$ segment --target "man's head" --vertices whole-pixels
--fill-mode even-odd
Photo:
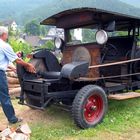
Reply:
[[[7,40],[8,36],[8,29],[5,27],[4,26],[0,26],[0,39],[4,40],[5,42]]]

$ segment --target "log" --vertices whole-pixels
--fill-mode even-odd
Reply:
[[[8,83],[11,84],[19,84],[19,82],[18,78],[7,77]]]
[[[12,94],[19,92],[18,93],[21,91],[21,87],[17,87],[19,88],[13,88],[9,90],[9,93]]]
[[[0,132],[6,129],[7,127],[7,125],[5,124],[1,124],[0,127]]]
[[[21,87],[17,87],[19,88],[15,88],[9,89],[9,93],[12,98],[13,98],[20,95],[21,89]]]
[[[20,87],[20,85],[18,84],[8,84],[8,87],[9,89],[14,88]]]
[[[12,71],[13,72],[6,72],[7,77],[10,77],[17,78],[17,74],[16,73]]]

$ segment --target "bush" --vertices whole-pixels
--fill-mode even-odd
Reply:
[[[55,48],[54,43],[52,40],[48,40],[45,44],[40,47],[41,48],[46,48],[50,50],[53,50]]]
[[[9,43],[12,47],[14,51],[15,53],[16,51],[16,53],[20,51],[21,52],[23,52],[23,59],[25,60],[26,59],[26,55],[32,52],[32,47],[28,44],[22,41],[12,38],[10,38],[9,41]]]

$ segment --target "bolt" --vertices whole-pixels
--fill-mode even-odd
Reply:
[[[93,111],[95,111],[97,108],[97,106],[91,106],[90,110],[91,109]]]
[[[96,101],[94,98],[93,102],[95,103]]]
[[[88,117],[91,117],[91,114],[88,114]]]

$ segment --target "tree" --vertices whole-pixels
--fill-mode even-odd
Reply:
[[[25,32],[29,35],[40,35],[45,36],[47,33],[49,29],[49,27],[47,26],[43,26],[39,24],[38,20],[33,20],[29,22],[25,25]]]
[[[46,48],[50,50],[54,50],[55,46],[53,40],[47,40],[49,41],[45,41],[47,42],[39,48]]]
[[[32,21],[26,24],[25,27],[25,32],[29,35],[40,35],[41,31],[41,27],[40,26],[36,21],[37,20],[32,20]]]
[[[40,26],[40,35],[45,36],[46,36],[46,35],[48,31],[48,29],[44,26]]]
[[[83,42],[87,42],[87,43],[95,41],[95,37],[96,31],[89,29],[84,29],[82,30]]]

